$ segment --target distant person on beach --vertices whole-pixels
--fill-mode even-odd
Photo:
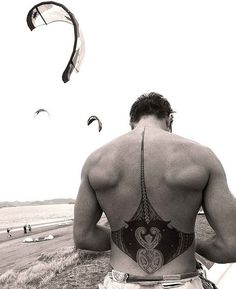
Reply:
[[[74,240],[76,248],[99,251],[111,250],[110,271],[105,278],[104,282],[99,288],[156,288],[202,289],[203,285],[196,269],[195,251],[212,262],[225,263],[236,262],[236,200],[230,192],[228,187],[224,170],[220,162],[216,156],[210,149],[195,142],[172,133],[173,111],[169,102],[162,96],[156,93],[148,93],[138,98],[132,106],[130,112],[130,123],[132,130],[103,146],[89,156],[83,167],[80,187],[75,206],[74,215]],[[207,219],[214,230],[215,234],[212,238],[204,241],[195,239],[195,220],[202,204]],[[106,214],[111,229],[97,224],[103,212]]]
[[[28,224],[28,229],[30,233],[32,229],[30,224]]]
[[[7,232],[8,236],[9,237],[13,236],[10,234],[10,228],[7,228]]]
[[[27,232],[27,225],[25,225],[23,226],[24,234],[28,233]]]

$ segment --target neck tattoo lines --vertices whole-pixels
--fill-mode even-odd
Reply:
[[[169,224],[172,221],[164,221],[157,213],[152,206],[148,198],[146,188],[144,173],[144,130],[142,134],[141,153],[141,200],[139,206],[134,215],[129,221],[125,221],[126,225],[119,230],[110,232],[113,241],[117,247],[135,261],[141,268],[141,269],[150,274],[154,273],[164,265],[168,263],[180,255],[190,247],[194,239],[194,233],[185,233],[178,230]]]

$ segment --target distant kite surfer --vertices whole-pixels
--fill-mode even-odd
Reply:
[[[24,234],[28,233],[27,232],[27,226],[25,225],[23,226]]]
[[[7,228],[7,232],[8,236],[9,237],[13,236],[10,234],[10,228]]]

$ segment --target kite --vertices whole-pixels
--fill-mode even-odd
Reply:
[[[31,31],[37,27],[43,25],[49,24],[53,22],[62,21],[72,24],[74,29],[74,43],[72,53],[70,57],[69,61],[62,75],[62,79],[64,83],[68,82],[74,69],[77,73],[79,71],[80,65],[84,56],[84,52],[85,46],[83,37],[79,27],[79,24],[76,19],[72,12],[68,11],[70,10],[62,4],[56,2],[50,1],[45,1],[47,2],[42,2],[36,5],[28,12],[27,19],[27,25]]]
[[[34,114],[34,116],[35,118],[38,114],[43,112],[48,114],[49,118],[50,116],[50,115],[48,111],[44,109],[38,109]]]
[[[93,121],[97,120],[98,122],[99,128],[98,126],[99,133],[102,129],[102,123],[98,117],[96,116],[90,116],[87,122],[87,125],[90,125]]]

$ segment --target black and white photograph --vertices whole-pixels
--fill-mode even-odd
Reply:
[[[2,1],[0,60],[1,93],[0,100],[0,124],[1,128],[0,159],[0,289],[148,289],[226,289],[233,288],[236,281],[236,189],[235,167],[236,157],[235,116],[236,94],[236,3],[232,0],[177,0],[64,0],[54,1]]]

